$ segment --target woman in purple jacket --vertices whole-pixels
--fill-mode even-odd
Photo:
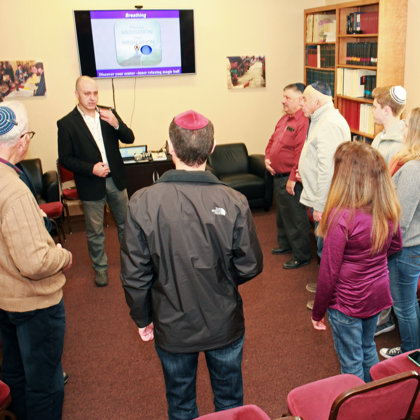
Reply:
[[[376,150],[365,144],[356,142],[346,142],[339,146],[335,154],[335,169],[325,209],[317,233],[324,238],[324,246],[312,316],[313,327],[318,330],[326,330],[324,319],[326,311],[332,330],[334,343],[341,367],[341,372],[355,374],[367,382],[370,378],[369,370],[378,360],[374,337],[378,313],[392,305],[387,264],[387,256],[400,250],[402,246],[401,231],[399,225],[400,208],[388,169],[383,158]]]

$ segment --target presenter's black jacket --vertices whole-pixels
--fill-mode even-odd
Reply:
[[[245,196],[222,183],[210,172],[198,171],[169,170],[155,184],[136,192],[130,200],[121,250],[121,278],[131,316],[138,327],[145,327],[153,321],[156,344],[165,351],[173,353],[185,353],[216,349],[230,344],[244,335],[244,317],[242,300],[237,286],[260,274],[263,267],[263,257],[250,210]]]
[[[74,173],[77,190],[80,199],[84,201],[94,201],[102,199],[105,195],[106,187],[104,178],[94,175],[92,171],[95,164],[102,161],[101,153],[90,131],[76,106],[71,112],[57,122],[58,130],[58,152],[60,164]],[[119,140],[124,143],[133,143],[135,138],[133,132],[121,119],[118,115],[115,110],[111,110],[119,121],[119,128],[117,130],[105,121],[100,120],[103,140],[111,174],[116,187],[120,190],[126,189],[127,181],[124,166],[119,149]]]

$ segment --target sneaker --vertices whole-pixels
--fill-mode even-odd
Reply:
[[[376,330],[374,335],[375,337],[384,333],[386,333],[394,330],[395,328],[395,323],[391,321],[389,321],[384,324],[380,325],[377,326]]]
[[[310,310],[314,309],[313,308],[314,302],[314,300],[309,300],[306,305],[306,307]]]
[[[99,272],[95,272],[95,285],[98,287],[103,287],[108,285],[108,276],[106,271],[103,271]]]
[[[392,348],[381,348],[380,351],[380,355],[386,359],[394,357],[399,355],[402,354],[401,347],[394,347]]]
[[[306,285],[306,289],[307,291],[312,293],[316,293],[317,285],[317,283],[315,282],[311,282]]]

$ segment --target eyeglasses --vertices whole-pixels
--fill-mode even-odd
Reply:
[[[35,136],[33,135],[37,134],[33,131],[29,131],[24,133],[19,137],[21,138],[25,136],[27,136],[29,141],[30,140]]]

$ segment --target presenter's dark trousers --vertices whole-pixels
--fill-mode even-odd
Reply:
[[[303,205],[299,202],[301,194],[303,188],[301,182],[296,182],[295,187],[295,195],[293,196],[288,193],[286,189],[286,184],[289,178],[289,175],[281,176],[276,175],[274,178],[274,194],[276,205],[277,239],[279,247],[286,249],[288,248],[292,250],[293,257],[301,261],[305,261],[310,260],[311,256],[310,236],[309,235],[310,228],[307,207]]]
[[[0,326],[3,352],[2,379],[10,388],[12,398],[11,411],[15,413],[18,420],[61,420],[64,395],[64,385],[61,361],[64,340],[65,326],[65,313],[63,301],[58,304],[47,308],[25,312],[9,312],[0,309]]]

